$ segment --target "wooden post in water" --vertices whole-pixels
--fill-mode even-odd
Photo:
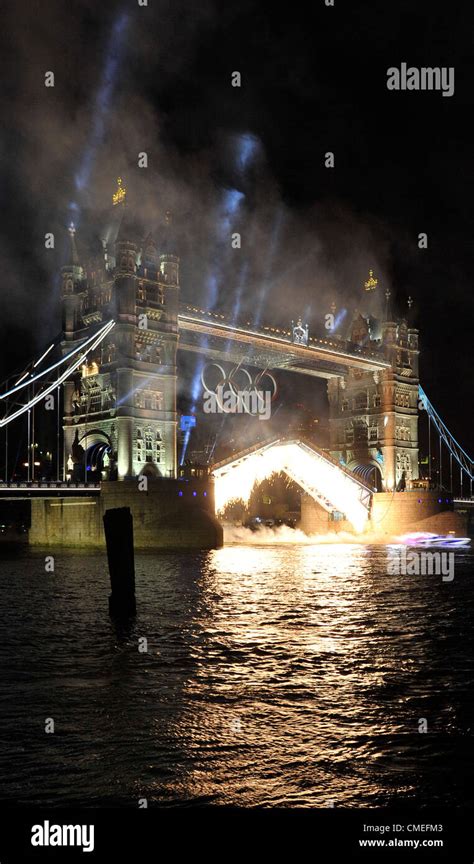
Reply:
[[[133,518],[129,507],[108,509],[103,516],[112,593],[109,597],[109,611],[111,615],[122,617],[136,613],[134,558],[133,529]]]

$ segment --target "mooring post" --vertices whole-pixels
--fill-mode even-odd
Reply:
[[[133,615],[136,611],[134,557],[133,532],[133,518],[129,507],[108,509],[103,516],[112,593],[109,597],[109,611],[111,615],[118,616]]]

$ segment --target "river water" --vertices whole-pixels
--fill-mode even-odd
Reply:
[[[104,806],[135,806],[145,797],[150,805],[221,804],[279,806],[375,806],[410,803],[472,806],[474,645],[473,552],[457,551],[454,579],[449,583],[434,575],[398,576],[387,574],[387,547],[353,544],[267,543],[245,542],[202,554],[137,555],[136,562],[138,617],[128,628],[117,629],[108,617],[109,581],[105,556],[57,554],[54,573],[45,572],[44,555],[2,548],[0,563],[1,617],[0,666],[0,800],[24,804]],[[54,733],[45,733],[47,719],[54,720]]]

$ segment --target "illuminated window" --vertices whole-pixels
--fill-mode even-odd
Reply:
[[[152,434],[150,429],[145,432],[145,443],[146,461],[152,461],[153,455],[153,439]]]
[[[83,364],[81,368],[82,372],[82,376],[83,378],[98,374],[99,370],[98,365],[94,360],[89,364]]]

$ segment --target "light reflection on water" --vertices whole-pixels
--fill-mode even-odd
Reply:
[[[386,574],[386,548],[347,544],[287,544],[230,546],[209,553],[136,556],[138,617],[129,629],[116,631],[107,615],[108,575],[102,556],[57,556],[55,574],[44,574],[44,558],[5,557],[0,563],[0,587],[3,597],[0,696],[5,707],[1,714],[2,762],[14,767],[1,772],[1,799],[58,804],[134,804],[142,796],[151,803],[221,803],[242,805],[369,806],[403,802],[468,804],[472,725],[473,643],[472,552],[457,551],[455,579],[448,584],[433,576],[399,577]],[[55,717],[55,736],[44,734],[44,718]],[[149,653],[139,654],[138,638],[147,637]],[[428,718],[428,734],[418,733],[419,718]]]

